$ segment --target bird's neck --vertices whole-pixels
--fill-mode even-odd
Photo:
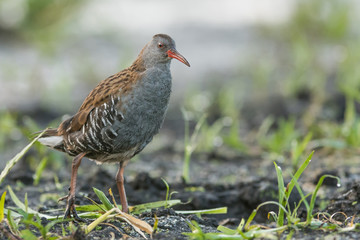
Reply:
[[[158,62],[144,61],[142,57],[140,55],[129,68],[130,68],[130,70],[138,72],[143,72],[147,70],[152,68],[156,68],[160,69],[164,71],[170,71],[170,61],[164,62]]]
[[[143,59],[139,56],[133,63],[129,68],[131,71],[140,72],[144,72],[146,69]]]

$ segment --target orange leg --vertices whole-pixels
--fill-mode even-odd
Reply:
[[[65,197],[59,200],[67,200],[67,206],[65,211],[64,218],[71,218],[72,216],[76,219],[74,220],[83,221],[77,214],[74,203],[75,203],[75,197],[76,187],[77,175],[78,167],[80,166],[82,158],[87,154],[85,153],[81,153],[74,158],[72,162],[71,181],[70,183],[69,194]]]
[[[124,171],[127,161],[125,162],[121,162],[117,173],[116,178],[117,187],[119,192],[122,209],[123,212],[128,213],[128,206],[126,194],[124,186],[124,177],[123,175]]]

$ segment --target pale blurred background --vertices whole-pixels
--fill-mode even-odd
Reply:
[[[159,0],[151,1],[141,0],[125,1],[109,0],[105,1],[39,0],[0,0],[0,140],[1,164],[3,164],[27,143],[30,132],[49,126],[55,126],[64,114],[74,114],[85,97],[98,82],[130,65],[144,45],[157,33],[167,33],[177,42],[177,50],[189,60],[191,69],[176,61],[172,62],[173,92],[169,113],[165,122],[165,128],[151,145],[161,142],[158,146],[171,145],[175,141],[161,140],[163,136],[172,131],[176,132],[171,136],[183,136],[183,125],[175,125],[184,121],[179,108],[184,107],[195,117],[207,112],[209,129],[216,120],[230,116],[210,140],[212,147],[222,145],[224,137],[220,132],[226,127],[239,121],[235,128],[240,138],[244,138],[245,144],[258,146],[269,152],[276,151],[252,136],[261,134],[257,130],[264,125],[268,116],[291,118],[296,119],[296,134],[285,140],[277,155],[290,150],[289,142],[304,136],[311,129],[315,140],[324,138],[341,139],[340,147],[360,146],[360,134],[350,136],[353,128],[360,129],[357,113],[360,96],[360,58],[359,29],[360,1],[351,0],[225,0],[171,1]],[[271,143],[271,135],[266,132],[263,137]],[[334,131],[333,122],[340,123],[338,131]],[[241,150],[240,141],[233,146]],[[338,142],[331,142],[331,146],[339,147]],[[167,121],[174,121],[167,129]]]
[[[0,94],[1,108],[25,110],[38,106],[72,112],[91,89],[101,80],[121,70],[133,61],[143,46],[157,33],[167,33],[176,40],[178,49],[191,63],[191,69],[184,68],[181,64],[173,63],[174,95],[181,98],[186,90],[195,86],[202,82],[213,81],[224,82],[239,74],[237,70],[253,61],[255,65],[259,56],[273,52],[273,46],[267,46],[267,41],[255,31],[258,25],[275,26],[283,25],[289,20],[298,2],[291,0],[275,0],[239,1],[235,0],[215,1],[165,1],[161,0],[151,1],[119,1],[115,0],[103,1],[73,1],[67,0],[59,1],[37,0],[0,0],[0,85]],[[213,73],[224,76],[219,79],[212,79]],[[240,77],[239,81],[249,81]]]

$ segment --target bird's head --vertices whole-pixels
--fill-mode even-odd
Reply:
[[[154,66],[160,63],[169,63],[172,58],[176,59],[188,66],[190,67],[190,65],[188,61],[176,50],[174,40],[169,36],[165,34],[156,34],[155,36],[154,34],[152,41],[151,41],[147,44],[143,50],[142,55],[142,57],[146,66]]]

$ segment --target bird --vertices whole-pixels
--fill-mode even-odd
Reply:
[[[172,80],[170,69],[171,60],[176,59],[190,67],[189,61],[176,50],[175,41],[167,34],[156,34],[142,49],[134,62],[127,68],[101,81],[87,96],[80,107],[77,113],[60,123],[59,127],[45,129],[42,136],[37,140],[42,144],[59,151],[64,152],[73,157],[71,169],[71,180],[68,195],[58,200],[66,200],[66,206],[64,218],[73,218],[77,220],[83,220],[78,215],[75,208],[75,200],[77,172],[81,162],[84,157],[99,164],[108,163],[115,163],[119,165],[116,177],[116,182],[120,197],[122,211],[128,213],[129,209],[124,184],[124,170],[130,159],[142,151],[146,145],[152,141],[154,135],[158,133],[164,120],[168,106],[171,92]]]

